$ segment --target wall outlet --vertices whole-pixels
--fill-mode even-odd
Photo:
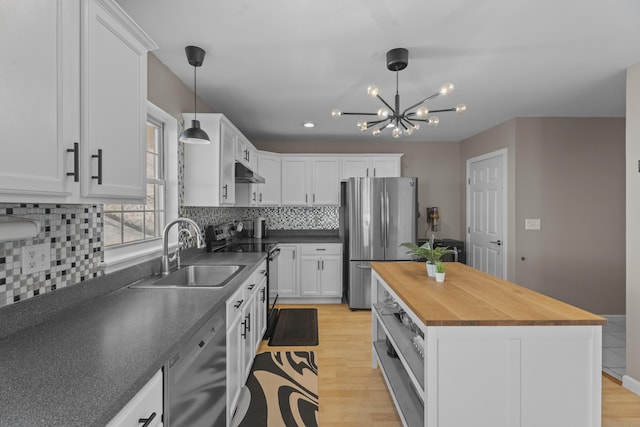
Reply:
[[[29,246],[21,248],[21,262],[22,274],[29,274],[46,270],[51,268],[51,257],[50,250],[51,252],[50,244],[46,243]]]
[[[541,228],[541,220],[539,219],[525,219],[525,230],[540,230]]]

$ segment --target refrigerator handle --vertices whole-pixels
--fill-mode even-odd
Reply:
[[[386,225],[385,216],[385,212],[384,193],[381,192],[380,195],[380,211],[381,216],[380,221],[381,237],[383,244],[383,246],[386,246],[386,232],[385,223]]]
[[[389,215],[389,197],[388,192],[385,191],[385,208],[386,212],[385,219],[385,247],[388,247],[388,235],[390,222]]]

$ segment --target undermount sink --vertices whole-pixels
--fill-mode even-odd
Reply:
[[[244,265],[190,265],[181,268],[158,280],[152,281],[144,280],[131,286],[134,288],[218,288],[223,287],[245,267]]]

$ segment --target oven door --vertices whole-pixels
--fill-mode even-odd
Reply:
[[[268,271],[268,280],[267,287],[268,285],[269,304],[268,308],[272,308],[278,295],[278,263],[277,259],[280,254],[280,248],[275,248],[269,252],[267,269]]]

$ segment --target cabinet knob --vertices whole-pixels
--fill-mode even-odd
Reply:
[[[151,423],[155,418],[157,414],[155,413],[157,412],[153,412],[148,418],[139,418],[138,423],[142,423],[144,424],[140,427],[147,427],[151,425]]]

